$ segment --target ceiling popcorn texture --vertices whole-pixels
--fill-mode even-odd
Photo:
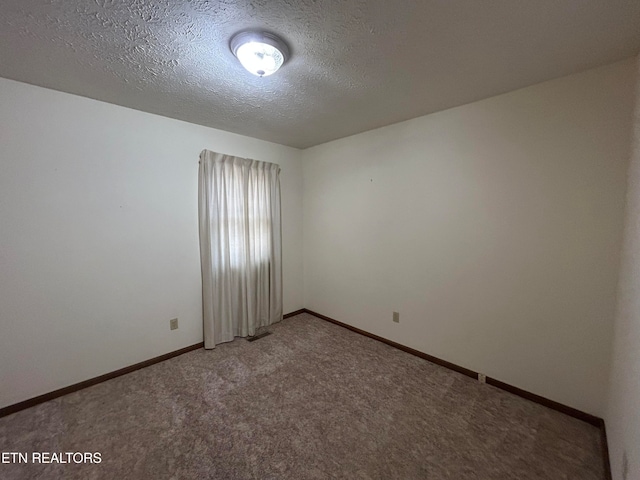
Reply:
[[[0,7],[0,76],[291,146],[302,148],[488,97],[635,55],[640,50],[640,2],[633,0],[556,0],[479,2],[475,0],[427,1],[393,0],[2,0]],[[262,78],[247,73],[229,50],[229,40],[237,31],[258,27],[280,35],[291,48],[292,58],[274,75]]]

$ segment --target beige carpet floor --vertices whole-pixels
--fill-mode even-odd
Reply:
[[[274,333],[253,343],[240,339],[210,351],[198,350],[0,419],[0,452],[101,452],[101,464],[0,464],[0,479],[433,479],[557,479],[598,480],[604,479],[599,432],[595,427],[474,380],[304,313],[269,328]]]

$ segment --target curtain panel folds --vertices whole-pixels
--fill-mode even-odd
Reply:
[[[200,154],[199,177],[199,220],[202,279],[204,343],[207,349],[214,348],[216,344],[231,341],[237,336],[253,336],[258,328],[272,324],[282,319],[282,258],[279,165],[231,156],[205,150]]]

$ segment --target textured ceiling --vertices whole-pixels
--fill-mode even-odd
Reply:
[[[0,0],[0,76],[292,146],[305,147],[476,100],[634,55],[640,49],[640,1],[612,0],[342,0]],[[244,71],[228,49],[229,38],[240,29],[261,27],[281,35],[291,47],[292,59],[275,75],[261,79]]]

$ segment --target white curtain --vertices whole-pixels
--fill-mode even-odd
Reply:
[[[203,296],[204,339],[205,347],[209,349],[220,343],[231,341],[237,336],[253,336],[258,328],[269,325],[282,319],[282,270],[279,166],[275,164],[230,156],[204,150],[200,155],[199,178],[199,217]]]

